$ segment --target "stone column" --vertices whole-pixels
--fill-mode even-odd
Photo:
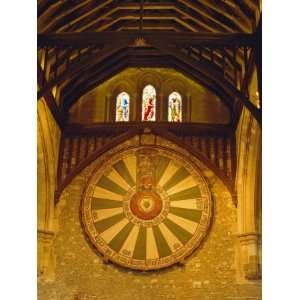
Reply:
[[[50,281],[54,280],[55,262],[55,257],[53,251],[54,232],[42,230],[38,230],[37,251],[37,256],[38,260],[37,264],[38,268],[38,278],[43,278],[41,279],[46,280]]]
[[[139,121],[141,120],[139,115],[138,114],[139,105],[138,104],[141,99],[139,97],[138,93],[132,93],[132,97],[130,94],[131,99],[130,100],[130,111],[129,120],[132,121]]]
[[[258,213],[261,196],[260,192],[261,166],[261,131],[258,124],[248,111],[244,110],[241,117],[237,133],[237,139],[238,151],[236,187],[238,204],[237,206],[238,250],[238,256],[239,272],[243,279],[252,280],[257,280],[261,278],[261,250],[260,234],[258,224],[259,213]]]
[[[112,105],[112,99],[111,94],[107,94],[105,97],[105,122],[113,122],[115,120],[114,117],[115,116],[114,114],[113,107],[116,105]]]
[[[189,94],[187,94],[185,99],[186,105],[183,106],[183,122],[191,122],[191,95]]]
[[[158,94],[157,101],[157,121],[167,121],[165,107],[166,107],[164,101],[164,97],[162,92],[161,90]]]
[[[136,121],[141,121],[142,119],[142,91],[141,93],[137,93],[135,94],[136,96],[136,116],[135,114],[136,118]]]
[[[245,233],[238,235],[239,243],[240,243],[241,259],[240,261],[242,265],[242,269],[244,273],[245,278],[249,280],[256,280],[261,279],[260,249],[259,245],[261,244],[261,236],[257,233],[252,232],[250,233]]]

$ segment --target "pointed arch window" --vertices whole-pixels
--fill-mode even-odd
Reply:
[[[142,101],[142,121],[155,121],[156,119],[156,92],[155,88],[151,85],[146,85],[143,90]]]
[[[130,102],[130,98],[129,94],[125,92],[121,92],[117,97],[116,102],[116,122],[125,122],[129,121],[129,116]]]
[[[171,122],[182,122],[182,100],[181,95],[177,92],[173,92],[169,95],[168,104],[168,121]]]

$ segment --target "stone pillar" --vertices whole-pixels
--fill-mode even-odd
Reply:
[[[136,121],[141,121],[142,119],[142,93],[137,93],[136,96]]]
[[[260,188],[261,180],[261,131],[258,124],[248,111],[244,110],[241,117],[237,134],[237,159],[238,157],[236,184],[237,197],[238,203],[237,207],[238,249],[238,256],[239,273],[243,280],[257,280],[261,278],[261,243],[259,223],[260,211],[259,204],[261,200]]]
[[[188,94],[186,96],[185,102],[186,100],[186,104],[187,105],[183,106],[183,122],[191,122],[191,96],[192,95]]]
[[[140,121],[139,117],[137,112],[139,108],[139,106],[138,104],[141,99],[140,98],[138,94],[139,93],[132,93],[132,95],[130,95],[130,109],[129,120],[132,121]]]
[[[44,280],[50,281],[54,280],[55,268],[55,257],[53,251],[54,232],[42,230],[38,230],[37,251],[37,256],[38,260],[37,264],[38,268],[38,278],[40,278]]]
[[[255,233],[245,233],[238,235],[240,245],[241,257],[240,263],[241,263],[245,278],[249,280],[256,280],[261,279],[260,246],[261,242],[261,238],[259,234]]]
[[[113,122],[115,119],[115,115],[114,106],[112,102],[112,96],[109,94],[108,93],[105,97],[105,122]]]
[[[167,114],[165,110],[166,105],[163,104],[165,104],[164,101],[163,93],[161,91],[158,93],[157,102],[157,121],[167,121]]]

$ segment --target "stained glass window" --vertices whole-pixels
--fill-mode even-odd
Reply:
[[[155,121],[156,119],[156,92],[155,88],[151,85],[147,85],[143,90],[142,101],[142,121]]]
[[[125,121],[129,121],[129,115],[130,99],[129,94],[125,92],[121,92],[117,97],[116,102],[116,121],[119,122]]]
[[[182,99],[180,94],[176,92],[172,92],[169,96],[168,105],[168,121],[171,122],[182,122]]]

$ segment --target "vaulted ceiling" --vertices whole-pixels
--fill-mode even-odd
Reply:
[[[38,99],[45,98],[58,123],[63,125],[70,107],[83,95],[104,81],[127,67],[171,67],[197,81],[218,95],[224,101],[230,104],[234,113],[239,102],[252,112],[256,119],[260,121],[260,109],[249,100],[243,83],[257,58],[253,50],[257,46],[259,27],[261,23],[260,0],[210,0],[140,1],[116,0],[112,1],[78,0],[69,1],[39,0],[38,8]]]

